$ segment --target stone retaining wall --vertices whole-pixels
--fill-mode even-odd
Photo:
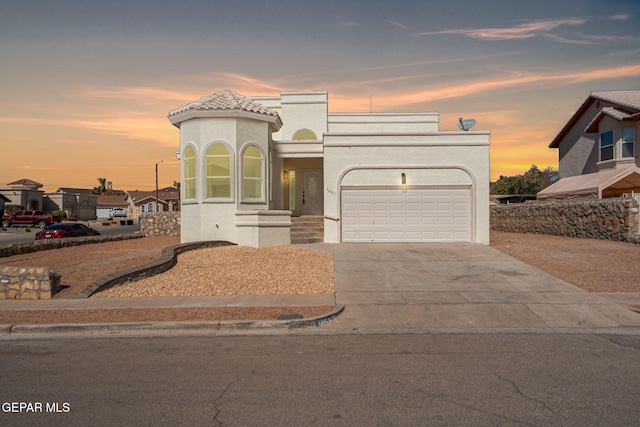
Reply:
[[[58,292],[60,285],[60,274],[46,267],[32,267],[4,266],[0,268],[0,299],[50,299],[54,293]]]
[[[168,211],[170,212],[162,212],[142,214],[139,218],[141,234],[145,236],[176,236],[180,235],[180,221],[181,217],[180,212]]]
[[[605,199],[584,199],[553,201],[538,201],[515,204],[492,206],[490,219],[491,229],[499,231],[556,235],[561,236],[613,240],[640,243],[640,218],[638,202],[632,198],[609,198]]]

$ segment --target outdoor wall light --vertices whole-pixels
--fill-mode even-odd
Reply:
[[[402,185],[406,185],[406,174],[404,173],[401,174],[401,179]]]
[[[287,180],[289,178],[289,174],[288,171],[285,170],[283,173],[284,180]]]

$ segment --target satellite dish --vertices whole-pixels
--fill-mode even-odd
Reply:
[[[463,120],[463,118],[459,118],[459,122],[458,127],[460,130],[467,131],[471,129],[476,123],[476,119],[471,119]]]

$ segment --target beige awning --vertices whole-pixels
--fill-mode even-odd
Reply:
[[[563,178],[538,193],[536,197],[540,200],[551,198],[586,197],[601,198],[620,196],[625,193],[640,193],[640,168],[636,167],[630,167],[625,169],[615,169],[589,174]]]

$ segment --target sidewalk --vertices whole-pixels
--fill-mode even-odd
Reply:
[[[24,301],[26,300],[0,300],[0,310],[35,310],[96,309],[143,308],[176,308],[199,307],[251,307],[274,306],[335,306],[335,298],[333,294],[320,294],[318,295],[251,295],[229,296],[195,296],[171,297],[106,298],[58,299]]]

